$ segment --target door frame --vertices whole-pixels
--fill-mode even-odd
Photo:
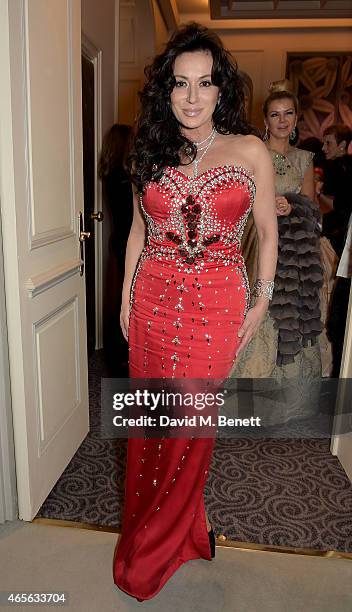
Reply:
[[[115,43],[114,66],[114,77],[115,75],[114,84],[114,97],[115,95],[114,104],[114,120],[116,124],[118,121],[118,112],[119,90],[119,47],[120,39],[119,35],[120,19],[120,0],[115,0]]]
[[[3,257],[1,215],[0,210],[0,326],[1,330],[0,341],[0,524],[6,521],[16,520],[18,513],[17,490],[16,486],[16,471],[12,417],[11,387],[9,357],[9,351],[7,329],[7,319]]]
[[[102,198],[102,186],[97,173],[98,164],[102,143],[102,50],[97,48],[86,35],[82,31],[82,54],[94,65],[94,135],[95,143],[94,147],[95,155],[95,180],[94,211],[97,212],[102,209],[103,205]],[[102,223],[96,222],[94,234],[95,258],[95,350],[103,348],[103,234]]]

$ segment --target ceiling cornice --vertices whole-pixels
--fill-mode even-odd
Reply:
[[[288,30],[301,29],[339,29],[343,28],[352,30],[352,18],[342,18],[326,20],[327,19],[237,19],[213,20],[203,13],[194,14],[186,13],[180,13],[180,23],[185,23],[191,21],[195,21],[211,29],[222,30],[262,30],[283,29]]]
[[[291,0],[276,0],[272,1],[262,0],[209,0],[210,15],[212,20],[235,19],[292,19],[325,19],[352,18],[352,5],[351,0],[340,0],[336,3],[335,0],[300,0],[298,3]]]

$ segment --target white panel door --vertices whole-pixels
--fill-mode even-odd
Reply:
[[[0,139],[1,198],[10,361],[19,510],[20,518],[28,521],[32,519],[88,432],[88,398],[84,275],[80,276],[79,213],[83,208],[81,90],[81,33],[80,0],[0,0],[1,56],[0,63],[2,82]]]

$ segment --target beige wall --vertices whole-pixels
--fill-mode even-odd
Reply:
[[[119,73],[118,122],[133,125],[138,109],[138,92],[141,88],[144,79],[143,72],[145,65],[150,63],[157,50],[156,32],[152,2],[148,0],[131,0],[120,2]],[[162,34],[160,20],[162,15],[157,15],[159,41]]]
[[[320,22],[310,21],[310,27],[299,28],[295,27],[278,28],[278,23],[273,27],[263,27],[263,23],[257,29],[246,27],[242,24],[235,29],[231,29],[228,23],[226,28],[216,29],[217,22],[206,22],[203,15],[188,15],[184,14],[180,16],[180,23],[194,19],[211,27],[220,35],[226,47],[232,52],[238,63],[240,69],[248,73],[254,84],[252,122],[260,128],[263,126],[262,105],[267,93],[267,88],[272,81],[284,78],[286,67],[286,57],[288,52],[305,52],[352,51],[352,28],[347,26],[346,19],[337,27],[323,27]],[[121,11],[125,16],[120,22],[121,40],[126,39],[122,52],[124,57],[120,65],[120,87],[119,116],[121,121],[132,122],[138,107],[137,91],[143,81],[143,70],[147,56],[149,61],[153,53],[160,52],[169,35],[168,31],[156,0],[139,0],[135,2],[129,0],[129,2],[121,2]],[[144,43],[144,50],[140,49],[141,18],[143,22],[142,30],[149,43],[149,49]],[[152,7],[152,11],[146,9],[146,4]]]
[[[272,81],[284,78],[286,67],[286,52],[335,51],[347,52],[352,50],[352,30],[345,28],[340,29],[308,30],[268,30],[218,31],[226,47],[232,52],[238,63],[240,69],[248,73],[253,80],[254,90],[254,100],[252,121],[259,127],[263,127],[262,110],[262,104],[267,94],[267,88]]]
[[[154,17],[155,32],[155,36],[156,52],[158,53],[162,51],[164,46],[167,41],[169,37],[168,30],[163,17],[160,10],[157,0],[152,0],[152,4]]]
[[[115,41],[115,0],[81,0],[82,24],[82,31],[89,40],[100,50],[102,50],[102,128],[103,134],[111,127],[114,122],[115,104]]]

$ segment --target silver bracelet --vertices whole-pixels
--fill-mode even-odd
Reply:
[[[269,301],[272,300],[274,288],[274,281],[269,281],[262,279],[257,279],[254,284],[253,289],[253,293],[254,297],[258,298],[259,297],[264,297],[268,299]]]

